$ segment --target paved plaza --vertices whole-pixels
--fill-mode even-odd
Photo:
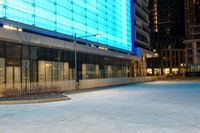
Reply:
[[[0,133],[200,133],[200,83],[194,82],[170,82],[160,81],[158,82],[154,82],[112,87],[79,93],[69,94],[72,100],[68,101],[41,104],[19,105],[0,105]]]

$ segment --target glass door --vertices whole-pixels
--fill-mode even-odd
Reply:
[[[6,67],[6,83],[12,85],[10,84],[19,83],[21,82],[20,70],[20,67],[16,67],[10,66],[8,67]]]
[[[6,82],[7,84],[11,84],[15,82],[14,81],[13,74],[14,76],[13,71],[13,67],[6,67]]]
[[[20,83],[21,81],[21,76],[20,72],[21,74],[20,69],[21,71],[20,67],[13,67],[14,71],[14,76],[13,74],[14,79],[14,83]]]

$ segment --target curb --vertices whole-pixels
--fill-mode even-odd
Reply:
[[[67,100],[71,100],[71,98],[70,98],[66,96],[67,97],[60,98],[56,98],[46,99],[32,100],[24,100],[10,101],[0,101],[0,105],[4,105],[17,104],[30,104],[45,103],[54,102]]]

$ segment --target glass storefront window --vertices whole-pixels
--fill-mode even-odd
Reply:
[[[105,78],[111,78],[112,76],[112,67],[110,65],[106,65],[104,66],[105,72]]]
[[[64,72],[63,73],[64,75],[63,76],[65,81],[68,80],[69,80],[69,63],[64,63],[64,69],[63,67]]]
[[[21,83],[21,71],[20,67],[14,67],[14,83]]]
[[[101,71],[99,65],[95,64],[97,65],[93,64],[82,64],[82,79],[96,79],[101,77]]]
[[[5,51],[4,47],[5,45],[3,44],[5,43],[0,41],[0,58],[3,58],[5,55]]]
[[[58,70],[59,72],[58,67],[58,63],[56,62],[47,62],[50,64],[46,64],[46,68],[47,66],[49,70],[49,76],[51,73],[50,72],[52,71],[52,76],[51,76],[48,78],[52,77],[52,81],[58,81]],[[48,76],[47,74],[46,76]]]
[[[6,67],[6,84],[13,84],[13,78],[14,80],[13,73],[13,67]]]
[[[26,46],[10,43],[0,44],[0,51],[4,51],[4,54],[0,54],[0,83],[13,83],[38,82],[46,82],[59,81],[74,80],[74,53],[70,51],[59,50],[55,50],[50,48],[46,48],[37,46],[37,47],[33,46],[25,47]],[[77,74],[79,80],[84,79],[114,78],[126,77],[130,76],[130,63],[126,60],[91,54],[85,53],[78,53],[78,70]],[[31,52],[30,55],[27,51]],[[6,70],[6,75],[5,73]]]
[[[64,79],[64,63],[62,62],[58,62],[58,79],[59,81],[63,81]]]
[[[22,83],[29,83],[30,81],[30,61],[28,60],[22,60],[22,67],[21,65],[22,69]]]
[[[38,46],[34,46],[16,43],[8,42],[0,42],[0,92],[4,92],[5,86],[7,90],[11,89],[15,90],[16,89],[22,90],[24,87],[28,89],[35,89],[37,92],[37,86],[42,87],[46,85],[49,87],[53,85],[58,85],[63,86],[68,84],[68,80],[74,80],[75,69],[74,56],[74,51],[70,51],[59,49],[42,47]],[[131,63],[129,60],[116,58],[114,57],[110,57],[102,55],[97,55],[89,53],[81,53],[80,54],[78,50],[77,57],[77,80],[85,80],[107,78],[113,78],[128,77],[131,71],[130,69]],[[61,80],[63,82],[57,82]],[[39,82],[39,84],[36,83]]]
[[[92,64],[87,64],[87,69],[88,79],[93,79],[95,74],[95,66]]]
[[[46,70],[46,65],[45,61],[38,61],[38,81],[41,82],[45,82],[46,81],[45,78],[45,70],[46,72],[45,68]]]
[[[12,85],[15,83],[21,83],[21,71],[20,67],[19,67],[10,66],[6,67],[6,83]]]
[[[37,63],[38,65],[37,61],[33,61],[32,59],[30,67],[30,73],[31,77],[30,75],[31,81],[32,82],[37,82],[38,76],[38,68]]]
[[[95,70],[95,78],[100,78],[101,77],[100,72],[100,70],[99,65],[95,65],[96,69]]]
[[[87,69],[86,64],[82,64],[82,79],[87,79],[88,75],[87,77]]]
[[[117,77],[117,67],[116,66],[112,66],[112,77],[115,78]]]
[[[69,78],[69,63],[58,62],[48,61],[38,61],[38,76],[39,82],[44,82],[59,81],[68,80]]]
[[[128,75],[129,71],[127,66],[123,66],[122,69],[122,77],[128,77]]]
[[[49,61],[46,61],[46,66],[45,64],[46,70],[46,82],[51,82],[52,80],[52,68],[57,66],[56,65],[56,64]],[[55,77],[57,76],[55,75],[54,75]],[[54,65],[54,66],[53,67],[53,65]]]
[[[5,83],[5,59],[4,58],[0,58],[0,85]]]

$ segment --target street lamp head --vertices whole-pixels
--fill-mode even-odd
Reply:
[[[101,34],[97,34],[95,35],[97,38],[101,38],[103,36]]]

